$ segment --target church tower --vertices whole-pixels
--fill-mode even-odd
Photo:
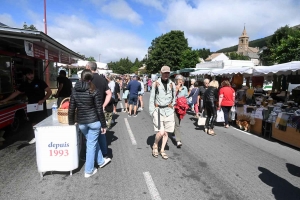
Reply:
[[[246,53],[248,51],[249,43],[249,36],[248,36],[244,25],[244,29],[241,36],[239,38],[238,48],[237,53],[242,54]]]

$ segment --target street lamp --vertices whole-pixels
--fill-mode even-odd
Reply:
[[[100,63],[100,58],[101,54],[99,54],[99,61]]]

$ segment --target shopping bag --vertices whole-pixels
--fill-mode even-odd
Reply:
[[[217,117],[216,122],[225,122],[224,115],[223,111],[222,110],[218,110],[217,113]]]
[[[129,94],[129,90],[126,90],[123,92],[122,99],[127,99]]]
[[[206,121],[206,117],[204,117],[200,116],[198,119],[198,126],[204,126]]]
[[[192,96],[188,98],[188,103],[189,105],[192,104]]]
[[[234,121],[236,116],[236,110],[235,106],[232,106],[232,107],[229,114],[229,119],[232,121]]]

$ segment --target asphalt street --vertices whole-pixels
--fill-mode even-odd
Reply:
[[[26,145],[26,136],[30,130],[30,126],[24,126],[21,131],[8,138],[5,146],[1,147],[0,154],[0,200],[65,199],[84,199],[91,200],[95,199],[154,200],[216,200],[220,199],[263,200],[273,199],[282,200],[300,200],[300,151],[273,140],[269,140],[231,128],[226,129],[220,126],[215,128],[216,136],[207,135],[196,125],[191,113],[185,116],[181,125],[183,147],[179,149],[169,138],[166,152],[170,159],[154,158],[151,154],[151,149],[154,139],[154,131],[151,118],[148,111],[149,92],[144,95],[145,109],[138,113],[137,118],[129,117],[124,113],[119,111],[116,117],[116,123],[107,134],[107,139],[112,162],[105,167],[98,170],[97,174],[89,178],[84,178],[84,162],[80,162],[80,166],[70,177],[69,172],[47,172],[42,180],[37,170],[35,145]],[[121,108],[123,104],[119,103],[118,107]]]

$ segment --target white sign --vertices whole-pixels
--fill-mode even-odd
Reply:
[[[24,40],[25,51],[28,56],[34,57],[33,44],[34,43],[29,42]]]
[[[57,126],[51,125],[53,126],[47,126],[35,127],[36,149],[38,172],[57,171],[70,171],[78,168],[79,162],[79,156],[81,145],[81,135],[78,130],[78,127],[74,125],[73,126],[65,125]],[[50,120],[52,120],[50,115]]]
[[[43,109],[43,103],[42,105],[38,105],[37,103],[33,104],[27,104],[27,113],[39,111],[42,111]]]

